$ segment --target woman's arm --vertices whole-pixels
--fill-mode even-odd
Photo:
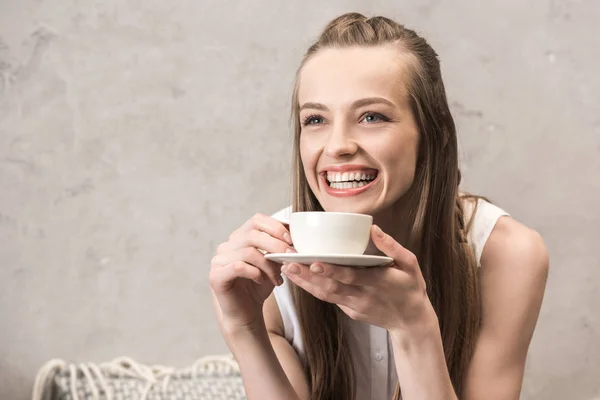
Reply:
[[[239,364],[247,399],[274,400],[287,399],[293,400],[309,399],[308,385],[300,362],[294,350],[283,336],[283,324],[278,307],[272,293],[265,303],[263,311],[264,319],[259,321],[253,326],[243,331],[229,332],[225,334],[226,341],[238,364]]]
[[[297,358],[290,346],[277,332],[283,332],[283,324],[273,293],[276,286],[282,283],[281,272],[281,265],[265,259],[264,252],[275,253],[293,251],[289,230],[283,223],[267,215],[256,214],[231,234],[227,240],[219,245],[211,262],[209,277],[215,310],[220,329],[228,345],[238,362],[248,398],[257,400],[276,399],[301,399],[308,398],[301,380],[303,376]],[[285,377],[288,370],[292,379]]]
[[[263,309],[267,330],[274,350],[279,362],[287,378],[297,394],[299,399],[306,400],[310,399],[310,393],[308,381],[302,365],[297,354],[285,337],[284,330],[284,326],[280,310],[273,294],[266,301]]]
[[[410,330],[394,331],[389,331],[392,344],[397,375],[402,393],[402,399],[407,400],[417,399],[422,400],[453,400],[457,399],[451,382],[446,363],[438,321],[433,308],[429,308],[423,315],[420,323],[415,323]]]
[[[503,217],[498,222],[483,251],[480,278],[482,297],[482,325],[465,383],[464,399],[484,399],[493,400],[518,399],[521,389],[527,352],[539,314],[549,267],[547,251],[539,235],[511,218]],[[434,319],[430,314],[412,329],[401,333],[391,333],[397,371],[404,399],[456,399],[449,377],[444,357],[439,326],[430,322]]]
[[[543,297],[549,269],[549,261],[546,248],[539,234],[509,217],[503,217],[498,222],[483,250],[480,276],[482,299],[482,326],[465,384],[465,399],[518,399],[521,390],[527,353],[538,317]]]

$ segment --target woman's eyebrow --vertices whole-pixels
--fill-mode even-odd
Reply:
[[[388,100],[382,97],[368,97],[370,98],[365,98],[354,101],[351,105],[351,109],[355,109],[374,104],[385,104],[393,107],[396,105]],[[307,109],[312,109],[324,111],[329,111],[329,108],[323,104],[319,103],[311,102],[307,102],[300,107],[300,111]]]
[[[380,104],[382,103],[393,107],[396,105],[395,104],[388,100],[382,97],[369,97],[371,98],[366,98],[358,100],[353,103],[351,107],[355,109],[374,104]]]
[[[305,109],[314,109],[324,111],[328,111],[329,109],[325,105],[318,103],[310,102],[306,102],[308,103],[304,103],[300,108],[300,112],[301,111]]]

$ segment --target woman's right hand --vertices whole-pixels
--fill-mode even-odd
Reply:
[[[263,304],[275,287],[283,282],[280,271],[282,265],[266,259],[260,249],[269,253],[277,253],[294,252],[289,231],[283,223],[271,217],[261,214],[257,214],[232,233],[227,241],[218,246],[217,251],[211,262],[211,268],[209,278],[211,287],[216,299],[217,315],[224,334],[229,334],[250,329],[262,318],[262,310]]]

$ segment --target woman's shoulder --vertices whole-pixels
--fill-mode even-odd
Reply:
[[[548,254],[546,246],[542,237],[537,231],[529,227],[512,217],[505,217],[498,220],[487,241],[482,253],[481,260],[481,264],[485,266],[491,266],[499,264],[516,264],[527,265],[533,268],[548,269]]]
[[[527,264],[542,266],[548,263],[543,261],[548,257],[546,246],[540,234],[516,219],[503,209],[483,197],[463,195],[463,202],[465,210],[465,222],[470,228],[469,237],[475,248],[478,265],[489,268],[497,264],[520,264],[524,261],[529,260]]]

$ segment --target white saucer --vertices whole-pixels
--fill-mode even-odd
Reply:
[[[265,255],[265,258],[269,260],[281,263],[289,263],[294,262],[309,265],[315,262],[322,262],[346,266],[365,267],[373,267],[389,265],[393,262],[392,258],[384,256],[366,255],[349,255],[337,254],[317,255],[293,253],[272,253]]]

